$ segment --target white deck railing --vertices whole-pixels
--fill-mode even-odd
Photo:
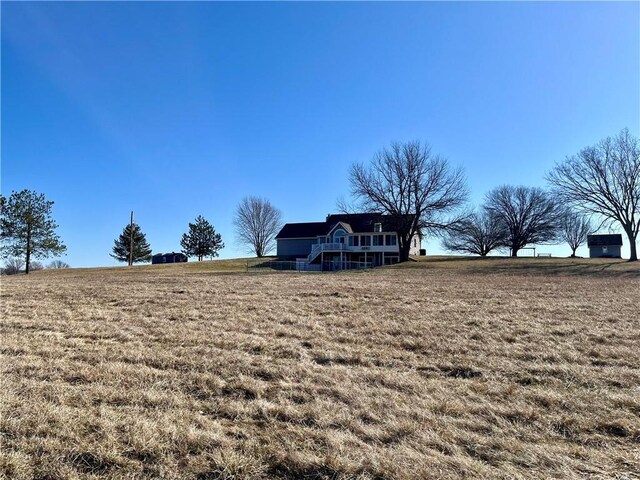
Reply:
[[[311,251],[307,258],[309,262],[313,260],[317,255],[324,251],[348,251],[350,250],[348,245],[343,243],[324,243],[320,244],[313,244]]]

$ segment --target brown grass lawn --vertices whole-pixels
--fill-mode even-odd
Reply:
[[[215,262],[170,266],[36,272],[2,279],[2,360],[0,476],[13,479],[134,478],[216,479],[309,478],[411,479],[435,478],[640,478],[640,265],[611,261],[544,259],[432,259],[374,271],[332,274],[242,273],[243,262]]]

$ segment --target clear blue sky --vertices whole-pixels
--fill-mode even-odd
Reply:
[[[627,126],[635,136],[640,132],[640,3],[240,3],[2,3],[2,193],[29,187],[55,201],[54,214],[72,266],[114,265],[108,255],[132,208],[155,252],[178,250],[180,236],[199,213],[211,221],[227,243],[221,257],[244,256],[233,237],[233,210],[244,195],[266,196],[283,211],[286,222],[317,221],[336,209],[336,198],[349,192],[347,172],[352,161],[365,161],[392,140],[428,140],[435,152],[464,167],[475,204],[490,188],[502,184],[544,185],[544,174],[554,162]],[[567,255],[566,246],[541,249]],[[426,244],[431,254],[440,251],[437,241]]]

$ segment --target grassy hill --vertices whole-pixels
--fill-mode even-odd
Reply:
[[[0,393],[0,476],[13,479],[142,478],[207,479],[326,478],[391,479],[440,478],[632,478],[640,470],[636,453],[640,439],[640,377],[638,305],[640,266],[622,261],[569,259],[425,257],[404,264],[363,272],[246,274],[246,259],[168,265],[51,271],[2,278],[2,389]]]

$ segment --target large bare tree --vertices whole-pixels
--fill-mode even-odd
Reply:
[[[258,257],[263,257],[272,251],[275,246],[275,237],[282,226],[282,212],[265,199],[251,196],[243,199],[237,208],[234,219],[234,224],[238,241],[247,246]]]
[[[350,171],[351,190],[360,208],[365,211],[378,212],[391,216],[399,239],[400,261],[408,260],[412,238],[417,234],[425,235],[431,233],[442,232],[449,228],[460,219],[450,216],[467,200],[467,188],[462,170],[452,168],[447,160],[433,154],[428,144],[417,141],[404,143],[393,143],[376,154],[369,165],[358,163],[352,165]]]
[[[623,129],[617,136],[606,138],[594,146],[585,148],[578,153],[557,164],[547,176],[548,181],[554,186],[557,193],[566,203],[581,212],[601,218],[603,225],[619,224],[627,235],[630,245],[630,261],[637,261],[637,239],[640,228],[640,145],[639,140],[631,135],[627,129]]]
[[[446,233],[443,240],[443,245],[447,250],[484,256],[493,250],[503,246],[507,235],[503,222],[493,213],[485,209],[481,209],[480,211],[471,213],[468,217],[463,219]]]
[[[557,239],[562,212],[556,200],[549,194],[540,188],[532,187],[504,185],[496,188],[487,194],[486,201],[486,208],[502,223],[506,233],[506,239],[505,246],[510,247],[512,256],[516,257],[519,250],[529,244],[553,242]]]
[[[570,209],[567,209],[562,215],[560,226],[560,236],[569,246],[572,252],[571,257],[575,257],[575,253],[578,248],[587,241],[587,236],[595,231],[588,217]]]

